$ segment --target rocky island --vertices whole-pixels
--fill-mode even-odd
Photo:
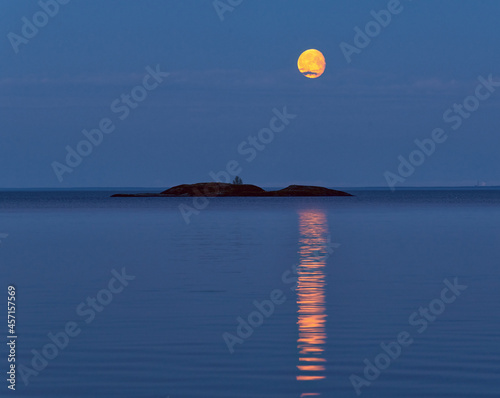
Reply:
[[[283,189],[272,191],[267,191],[255,185],[247,184],[234,184],[213,182],[207,183],[185,184],[172,187],[160,193],[119,194],[115,194],[110,197],[212,197],[293,197],[326,196],[353,196],[351,194],[341,191],[315,186],[291,185]]]

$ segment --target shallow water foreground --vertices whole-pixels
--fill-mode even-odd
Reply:
[[[7,296],[7,285],[13,283],[17,290],[18,369],[16,396],[23,397],[356,397],[358,392],[367,397],[497,397],[500,390],[500,333],[498,281],[500,276],[500,191],[353,191],[355,198],[212,198],[208,207],[186,224],[177,208],[186,198],[109,198],[110,192],[0,192],[1,231],[0,262],[0,279]],[[1,353],[6,359],[7,347],[4,343]]]

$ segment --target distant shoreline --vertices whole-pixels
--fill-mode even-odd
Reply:
[[[114,192],[118,191],[125,192],[150,192],[161,189],[161,187],[143,186],[112,186],[98,187],[87,186],[83,187],[0,187],[0,192]],[[500,186],[482,186],[478,187],[474,186],[411,186],[407,187],[395,187],[395,192],[414,191],[496,191],[500,190]],[[346,191],[387,191],[393,193],[387,186],[372,186],[368,187],[352,186],[341,186],[337,190]],[[265,187],[266,190],[278,190],[278,187]]]

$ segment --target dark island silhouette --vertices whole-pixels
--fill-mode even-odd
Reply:
[[[119,194],[115,194],[110,197],[212,197],[293,197],[326,196],[354,196],[346,192],[315,186],[291,185],[283,189],[272,191],[267,191],[255,185],[238,183],[232,183],[209,182],[207,183],[183,184],[168,189],[160,193]]]

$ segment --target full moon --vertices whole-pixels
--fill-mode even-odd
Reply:
[[[298,68],[301,73],[305,76],[309,78],[317,78],[322,75],[325,69],[326,65],[325,59],[322,53],[315,49],[310,49],[303,52],[300,56],[298,60]]]

